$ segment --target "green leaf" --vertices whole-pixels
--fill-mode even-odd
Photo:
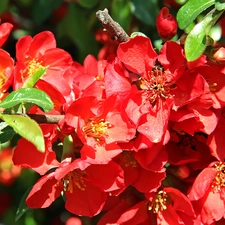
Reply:
[[[34,21],[38,24],[42,24],[50,15],[54,9],[58,7],[64,0],[36,0],[33,5],[32,8],[32,17]]]
[[[24,194],[21,200],[18,208],[16,214],[15,222],[17,222],[21,217],[29,208],[26,204],[25,202],[28,195],[32,188],[29,188]]]
[[[159,11],[158,2],[157,0],[146,1],[134,0],[130,0],[131,8],[132,13],[140,20],[145,24],[153,26],[155,26],[155,19]]]
[[[215,0],[189,0],[187,3],[180,8],[177,14],[177,19],[179,28],[183,30],[184,29],[196,19],[198,15],[211,6],[215,3]]]
[[[2,13],[8,9],[9,1],[10,0],[1,0],[0,3],[0,15]]]
[[[223,11],[219,11],[213,12],[213,10],[211,14],[210,12],[204,19],[194,26],[194,27],[190,32],[187,37],[185,41],[185,45],[184,46],[186,57],[188,61],[193,61],[197,59],[204,51],[208,43],[207,42],[207,36],[209,33],[212,27],[223,13]]]
[[[78,3],[83,7],[87,8],[91,8],[95,6],[98,2],[98,0],[78,0]]]
[[[45,73],[48,67],[42,67],[35,72],[35,73],[28,77],[26,81],[24,83],[22,87],[25,88],[29,88],[33,87],[36,83]]]
[[[50,98],[44,91],[34,88],[22,88],[12,92],[1,102],[0,103],[0,107],[3,108],[11,108],[19,104],[24,103],[22,104],[30,103],[34,104],[41,108],[43,111],[47,112],[51,110],[54,106],[54,105]]]
[[[121,25],[125,31],[128,31],[129,29],[130,24],[131,20],[131,12],[130,5],[128,0],[122,0],[124,1],[118,0],[114,0],[112,3],[111,11],[111,15],[113,19]]]
[[[7,123],[3,122],[1,122],[0,125],[0,144],[4,143],[12,139],[12,138],[15,134],[15,132],[13,128],[9,126],[8,125]]]
[[[45,146],[43,134],[41,129],[37,123],[33,120],[26,116],[20,115],[16,115],[0,114],[0,119],[1,119],[14,129],[14,131],[24,138],[26,139],[36,146],[36,147],[40,152],[44,152],[45,150]]]

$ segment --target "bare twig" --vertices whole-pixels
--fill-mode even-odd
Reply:
[[[27,114],[27,116],[34,120],[38,123],[41,124],[45,123],[50,124],[57,124],[60,120],[64,118],[64,115],[49,115],[33,114]]]
[[[129,36],[128,35],[120,25],[112,19],[110,15],[108,14],[108,10],[106,9],[102,10],[104,11],[99,10],[96,12],[96,16],[112,39],[117,41],[121,43],[121,42],[125,42],[129,40]]]

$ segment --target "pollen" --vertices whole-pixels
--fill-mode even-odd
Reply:
[[[6,80],[6,77],[4,73],[3,74],[3,70],[0,74],[0,88],[3,86]]]
[[[148,208],[149,212],[151,209],[153,212],[154,213],[158,213],[160,211],[166,210],[167,208],[168,200],[168,196],[166,192],[161,190],[161,191],[158,192],[151,203],[149,203]]]
[[[79,170],[77,169],[67,174],[63,180],[64,190],[65,191],[69,191],[67,192],[73,193],[74,189],[77,188],[81,190],[81,191],[85,191],[86,189],[87,173],[84,171]]]
[[[149,100],[151,104],[153,104],[160,98],[164,100],[172,96],[169,94],[170,90],[170,85],[166,80],[166,78],[162,68],[158,67],[154,67],[152,71],[148,71],[147,76],[147,78],[140,77],[140,87],[141,89],[146,91],[147,95],[147,99]]]
[[[31,59],[33,60],[28,61],[26,68],[26,70],[25,71],[21,70],[20,72],[23,78],[32,76],[34,74],[40,69],[44,67],[42,65],[41,63],[43,62],[39,62],[35,59]]]
[[[218,83],[209,83],[209,87],[211,92],[216,92],[217,88],[216,90],[217,84]]]
[[[108,129],[112,127],[112,126],[109,122],[104,120],[105,119],[100,118],[96,118],[94,119],[89,119],[86,124],[82,129],[82,130],[85,134],[88,137],[92,137],[99,141],[100,141],[102,137],[106,136],[107,138],[108,134]]]
[[[136,160],[133,156],[131,152],[129,151],[123,151],[120,157],[120,164],[125,166],[126,167],[130,167],[128,166],[135,168],[139,165],[138,164]]]
[[[225,164],[222,162],[220,162],[214,165],[217,172],[212,184],[212,189],[213,187],[214,191],[220,191],[221,189],[221,187],[225,187]]]

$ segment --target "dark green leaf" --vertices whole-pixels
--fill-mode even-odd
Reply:
[[[17,222],[21,217],[29,208],[26,204],[25,202],[28,195],[32,188],[29,188],[24,194],[21,200],[18,208],[16,214],[15,222]]]
[[[78,49],[76,52],[78,53],[79,61],[83,61],[84,58],[89,54],[91,54],[96,55],[98,51],[98,43],[97,43],[93,34],[93,31],[90,26],[90,22],[91,16],[89,12],[87,15],[87,9],[83,10],[77,3],[71,2],[69,5],[69,9],[67,14],[64,18],[58,25],[58,34],[59,38],[68,38],[65,40],[70,40]],[[94,12],[94,17],[96,20],[95,14]],[[70,47],[71,49],[71,44]]]
[[[114,0],[112,3],[111,15],[113,19],[121,25],[125,31],[128,31],[131,20],[131,12],[130,5],[128,0],[120,1],[122,0]]]
[[[82,6],[87,8],[91,8],[95,6],[98,2],[98,0],[78,0],[78,3]]]
[[[177,14],[177,19],[179,27],[179,28],[183,30],[184,29],[196,19],[198,15],[211,6],[215,3],[215,0],[189,0],[187,3],[180,8]]]
[[[35,72],[35,73],[28,77],[26,81],[24,83],[22,87],[25,88],[32,88],[36,83],[45,73],[47,69],[47,67],[42,67]]]
[[[9,0],[1,0],[0,3],[0,14],[7,10],[9,2]]]
[[[0,143],[4,143],[12,139],[12,138],[15,134],[15,132],[13,128],[9,126],[8,125],[7,123],[3,122],[1,123],[0,124]],[[4,125],[6,126],[3,126]]]
[[[212,27],[216,22],[221,15],[222,15],[223,11],[218,12],[217,10],[217,12],[213,12],[208,14],[202,21],[195,25],[188,35],[185,41],[185,46],[184,46],[186,57],[188,61],[193,61],[197,59],[204,51],[207,45],[208,45],[207,40],[207,36],[209,32]]]
[[[50,98],[46,93],[41,90],[33,88],[22,88],[12,92],[1,102],[0,103],[0,107],[3,108],[11,108],[19,104],[24,103],[31,103],[36,105],[42,109],[46,112],[50,111],[54,106],[54,105]]]
[[[158,1],[156,0],[146,1],[134,0],[130,0],[131,6],[131,10],[136,17],[144,23],[148,25],[155,26],[155,19],[159,11],[158,5]]]
[[[39,151],[44,152],[45,150],[45,146],[43,134],[41,129],[37,123],[33,120],[28,117],[20,115],[16,115],[0,114],[0,119],[4,120],[7,124],[13,128],[15,132],[29,141],[35,145]]]
[[[52,11],[60,5],[65,0],[35,0],[32,9],[32,15],[33,19],[37,24],[41,24],[48,18]]]

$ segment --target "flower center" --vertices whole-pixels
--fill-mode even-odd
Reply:
[[[225,187],[225,164],[222,162],[220,162],[214,165],[217,172],[212,184],[212,188],[216,191],[218,191],[222,188],[220,187]]]
[[[21,74],[23,78],[32,76],[32,75],[36,73],[39,69],[44,68],[41,63],[42,62],[38,62],[36,59],[32,59],[32,60],[28,62],[26,67],[26,71],[21,71]]]
[[[123,151],[121,155],[120,156],[120,164],[126,167],[132,166],[131,167],[135,168],[139,165],[138,164],[136,160],[133,156],[131,152],[129,151]]]
[[[28,76],[31,76],[32,75],[40,69],[43,68],[43,67],[40,62],[37,62],[36,59],[33,59],[29,62],[28,67]]]
[[[158,213],[160,211],[166,210],[167,208],[168,200],[168,196],[165,191],[162,191],[162,190],[158,192],[151,203],[149,203],[148,208],[148,210],[153,210],[153,213]]]
[[[217,88],[216,90],[217,84],[218,83],[209,83],[209,87],[211,92],[216,92]]]
[[[169,94],[170,90],[170,88],[169,84],[166,80],[166,78],[162,68],[160,67],[155,67],[151,70],[153,71],[148,71],[147,76],[147,78],[140,77],[140,87],[142,90],[146,90],[147,94],[147,99],[153,104],[160,98],[164,100],[165,100],[172,95]]]
[[[92,137],[100,141],[100,139],[104,136],[108,136],[108,129],[112,127],[112,125],[108,122],[101,118],[96,118],[94,119],[90,119],[82,129],[86,136],[88,137]]]
[[[85,191],[86,189],[87,173],[84,171],[82,171],[78,169],[67,174],[63,180],[64,187],[64,191],[70,191],[68,192],[73,193],[74,188],[76,188],[76,187],[82,191]]]

